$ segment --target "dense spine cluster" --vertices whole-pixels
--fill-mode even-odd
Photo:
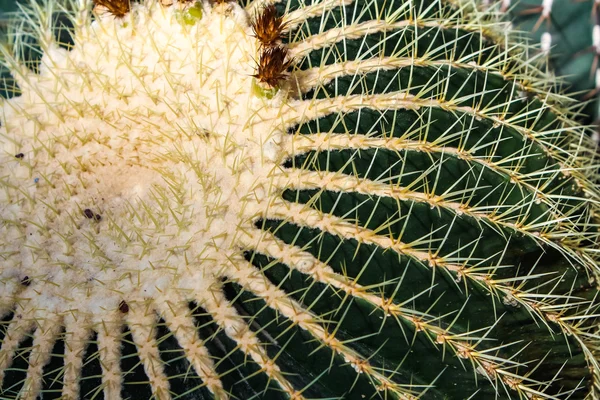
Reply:
[[[551,83],[525,56],[530,50],[479,15],[471,4],[437,0],[327,0],[312,2],[256,0],[243,5],[232,1],[123,1],[50,0],[30,4],[1,49],[0,63],[12,73],[12,98],[0,102],[0,394],[1,398],[121,399],[579,399],[600,397],[598,282],[600,195],[595,186],[595,151],[584,129],[573,121],[568,98],[550,91]],[[68,14],[73,30],[68,44],[57,38],[51,17],[56,10]],[[23,58],[25,49],[41,56],[33,61]]]
[[[259,59],[256,73],[254,77],[271,88],[278,88],[279,84],[287,77],[286,71],[290,68],[293,63],[289,58],[287,47],[281,43],[281,38],[286,25],[282,17],[277,15],[277,11],[275,6],[271,4],[264,7],[255,17],[254,21],[251,23],[254,34],[259,43]]]
[[[103,7],[106,11],[112,15],[117,18],[123,18],[126,14],[130,12],[131,8],[130,1],[128,0],[94,0],[95,5],[98,7]]]

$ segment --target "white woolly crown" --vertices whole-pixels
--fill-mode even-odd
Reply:
[[[37,321],[50,342],[62,317],[68,327],[83,325],[82,318],[93,324],[120,323],[123,317],[118,305],[150,302],[161,307],[192,298],[218,312],[223,295],[216,295],[221,277],[245,273],[235,267],[240,261],[240,250],[257,240],[254,221],[272,205],[273,193],[279,191],[274,178],[282,157],[282,134],[305,107],[287,98],[288,90],[281,90],[271,100],[259,94],[253,77],[259,44],[253,35],[246,10],[232,2],[213,7],[203,3],[202,16],[192,26],[178,20],[190,5],[165,7],[153,1],[135,5],[124,19],[103,12],[93,23],[78,25],[71,52],[47,41],[38,74],[22,69],[17,77],[21,95],[3,103],[1,113],[3,182],[0,198],[3,219],[15,222],[3,223],[1,253],[10,255],[0,269],[4,308],[12,306],[14,293],[19,293],[18,310],[28,325]],[[238,314],[224,307],[219,319],[244,347],[258,344],[240,325]],[[215,381],[208,385],[214,393],[222,390],[209,359],[197,353],[196,365]],[[130,322],[143,330],[145,313],[128,315]],[[116,370],[106,381],[107,388],[119,386],[120,375]],[[29,376],[32,393],[39,389],[40,376]],[[19,290],[25,276],[32,282],[25,292]],[[119,331],[108,327],[104,335],[111,337]],[[119,365],[107,364],[109,370]],[[173,324],[187,323],[174,319]]]

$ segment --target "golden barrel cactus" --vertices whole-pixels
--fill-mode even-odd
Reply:
[[[27,5],[11,22],[0,61],[12,76],[4,80],[7,96],[0,104],[0,392],[2,398],[121,399],[593,399],[600,395],[598,353],[598,191],[594,186],[594,150],[582,127],[571,120],[568,99],[549,90],[550,84],[524,55],[527,49],[468,3],[445,0],[326,0],[313,2],[256,0],[245,4],[228,1],[210,1],[44,0]]]

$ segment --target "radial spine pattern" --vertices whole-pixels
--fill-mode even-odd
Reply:
[[[47,1],[26,6],[1,50],[0,60],[14,79],[5,83],[10,95],[0,103],[0,392],[1,398],[122,399],[573,399],[600,396],[598,352],[598,191],[592,186],[594,156],[590,140],[565,110],[566,99],[549,91],[549,84],[523,56],[527,51],[477,14],[474,5],[445,1],[324,0],[316,3],[257,1],[245,5],[230,1]],[[58,14],[71,27],[70,34],[56,28]]]

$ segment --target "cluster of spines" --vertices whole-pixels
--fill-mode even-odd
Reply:
[[[285,79],[288,75],[286,71],[292,66],[293,62],[290,58],[287,46],[282,43],[282,35],[287,25],[282,16],[278,16],[276,7],[272,4],[268,4],[257,13],[252,24],[252,28],[255,36],[259,42],[259,58],[256,73],[254,77],[271,88],[275,88],[279,86],[281,81]]]
[[[94,0],[95,5],[103,7],[107,9],[109,13],[113,15],[118,18],[122,18],[128,13],[130,12],[131,8],[130,0]]]
[[[272,233],[256,230],[245,245],[288,265],[307,266],[303,273],[340,291],[338,293],[373,305],[378,310],[383,310],[387,316],[409,324],[417,332],[421,332],[446,350],[478,367],[478,372],[490,379],[497,379],[500,386],[506,386],[526,397],[541,396],[532,391],[526,376],[516,376],[512,371],[516,364],[507,359],[504,365],[499,364],[495,347],[481,352],[475,345],[486,340],[487,331],[480,332],[474,331],[457,334],[452,331],[453,324],[440,328],[439,317],[410,310],[410,303],[425,295],[416,296],[402,304],[393,303],[391,296],[373,294],[373,287],[365,287],[358,284],[351,277],[333,273],[328,265],[306,251],[293,252]],[[336,218],[307,210],[302,207],[281,202],[273,205],[273,209],[266,217],[295,222],[306,227],[317,226],[324,231],[343,236],[355,235],[365,246],[374,244],[383,248],[392,249],[417,261],[422,261],[433,269],[444,269],[460,275],[462,284],[469,279],[487,289],[495,296],[508,298],[507,302],[514,302],[543,321],[555,321],[567,332],[579,335],[569,322],[573,316],[564,316],[554,311],[564,304],[555,305],[552,293],[541,301],[535,287],[522,290],[513,286],[511,279],[491,279],[494,269],[502,269],[501,265],[464,267],[468,257],[456,257],[452,260],[445,259],[431,252],[419,251],[418,246],[430,243],[432,248],[438,245],[434,240],[424,236],[418,243],[396,243],[366,230],[357,231],[356,226],[342,218]],[[321,327],[329,323],[327,316],[305,311],[298,303],[287,299],[290,294],[252,275],[256,272],[241,260],[235,260],[238,265],[239,276],[229,278],[227,284],[236,283],[268,301],[267,305],[275,309],[311,334],[321,345],[330,347],[346,358],[346,362],[358,371],[368,374],[383,393],[391,393],[404,399],[434,386],[398,385],[392,378],[394,374],[373,366],[368,358],[358,356],[350,347],[350,341],[345,343]],[[395,188],[360,179],[353,183],[347,175],[319,171],[316,175],[304,170],[281,178],[281,189],[290,188],[295,184],[298,188],[329,189],[334,191],[363,190],[367,195],[386,191],[388,197],[427,203],[433,208],[452,209],[456,204],[432,193],[423,194],[409,188]],[[289,158],[299,153],[298,144],[303,145],[305,151],[314,150],[324,143],[331,145],[330,149],[365,148],[383,148],[387,146],[392,149],[411,145],[420,152],[431,153],[443,150],[444,144],[437,145],[426,141],[390,140],[377,143],[375,138],[354,141],[347,135],[323,138],[320,131],[312,135],[300,136],[294,144],[288,143]],[[200,371],[209,371],[202,378],[213,393],[227,395],[214,379],[217,374],[210,365],[202,364],[197,341],[193,341],[188,334],[190,327],[181,322],[190,311],[183,300],[175,304],[163,305],[159,315],[166,316],[168,326],[184,349],[197,364]],[[507,129],[516,129],[525,136],[532,129],[524,128],[501,113],[496,117],[493,108],[484,110],[470,109],[441,96],[436,102],[424,98],[408,97],[389,99],[389,107],[396,107],[405,104],[426,108],[436,105],[454,112],[470,112],[481,118],[490,119]],[[133,341],[142,348],[146,338],[150,348],[158,348],[155,338],[157,332],[148,332],[160,325],[147,314],[148,325],[133,328]],[[99,343],[110,344],[98,351],[110,372],[120,371],[114,358],[115,349],[114,339],[104,332],[98,335]],[[483,206],[479,211],[468,205],[461,211],[470,217],[479,218],[483,224],[510,224],[514,219],[507,214],[488,220]],[[285,384],[287,378],[267,362],[262,367],[275,381],[280,382],[289,397],[301,399],[303,392]],[[231,310],[229,304],[210,304],[204,299],[206,309],[226,312],[242,326],[246,323]],[[323,85],[336,74],[335,70],[326,70],[330,75],[319,77],[312,82],[303,80],[307,92],[317,86]],[[149,378],[161,391],[165,391],[165,375],[154,369],[155,375]],[[380,289],[386,286],[396,286],[398,290],[411,284],[394,280],[379,282]],[[354,74],[358,77],[361,71],[352,71],[352,65],[337,66],[339,75]],[[526,222],[518,220],[513,228],[518,232],[527,234]],[[491,157],[478,160],[502,170],[504,166],[499,164]],[[478,161],[466,148],[459,156]],[[423,57],[423,65],[436,67],[436,61]],[[118,309],[124,314],[128,314],[129,306],[122,302]],[[389,67],[402,61],[386,59],[383,65]],[[358,99],[349,99],[347,107],[358,107]],[[545,141],[531,134],[530,140]],[[518,181],[521,176],[508,168]],[[429,124],[426,120],[418,129],[423,129]],[[271,269],[272,264],[265,264],[264,271]],[[48,323],[38,329],[45,333]],[[335,314],[343,314],[346,309],[338,309]],[[220,299],[221,293],[215,290],[215,298]],[[56,336],[56,331],[49,329],[50,336]],[[380,101],[374,97],[360,100]],[[225,330],[224,320],[217,320],[222,326]],[[278,56],[281,64],[287,58]],[[42,337],[37,343],[48,343]],[[493,147],[502,144],[499,138]],[[462,193],[448,193],[450,197]],[[143,363],[153,364],[146,359]],[[571,132],[565,127],[565,134]],[[550,152],[553,143],[549,142]],[[574,175],[581,171],[573,170]]]

